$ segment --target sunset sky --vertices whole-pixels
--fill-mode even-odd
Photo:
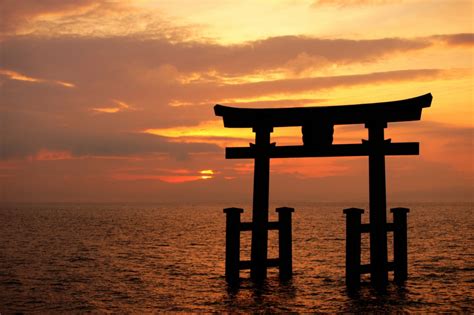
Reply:
[[[225,160],[225,146],[245,146],[254,141],[251,130],[227,129],[212,110],[215,103],[252,108],[338,105],[395,100],[433,93],[432,107],[424,109],[421,122],[389,124],[385,136],[395,142],[420,141],[420,156],[387,157],[387,188],[389,201],[473,201],[473,66],[474,58],[473,1],[441,0],[284,0],[277,1],[115,0],[0,0],[0,201],[14,202],[67,201],[75,202],[130,201],[136,202],[175,201],[249,201],[252,196],[253,160]],[[366,201],[368,194],[367,157],[276,159],[271,161],[271,200],[336,201]],[[357,143],[368,134],[362,126],[335,127],[335,143]],[[281,128],[272,133],[272,142],[279,144],[301,144],[301,131],[297,128]]]

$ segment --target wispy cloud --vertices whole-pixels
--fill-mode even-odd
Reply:
[[[317,1],[313,2],[312,7],[329,6],[346,7],[363,6],[384,5],[389,4],[400,3],[404,0],[315,0]]]
[[[441,35],[433,36],[434,39],[440,40],[447,45],[452,46],[473,46],[474,44],[474,33],[462,33],[460,34],[455,34]]]
[[[294,79],[288,79],[251,83],[216,86],[208,84],[196,84],[183,87],[181,94],[184,100],[189,100],[197,95],[209,96],[212,99],[246,98],[270,95],[282,95],[312,91],[317,91],[345,87],[361,86],[371,84],[394,83],[416,81],[459,78],[460,75],[469,75],[470,69],[460,70],[426,69],[413,69],[361,74]]]
[[[75,15],[83,13],[83,11],[91,9],[97,6],[97,1],[93,0],[41,0],[43,1],[27,0],[18,1],[12,0],[7,0],[1,2],[2,18],[0,21],[0,32],[5,34],[6,33],[14,32],[37,18],[43,16],[66,15]]]
[[[100,38],[130,36],[151,39],[164,38],[168,40],[179,41],[197,37],[195,29],[198,27],[194,25],[179,25],[164,18],[161,10],[150,8],[145,9],[141,8],[139,3],[127,0],[43,0],[39,1],[33,0],[6,0],[1,3],[2,17],[0,24],[0,37],[9,38],[19,35],[27,35],[45,37],[49,38],[67,36]]]
[[[6,67],[17,71],[16,65],[34,62],[42,71],[64,71],[66,67],[77,69],[77,75],[84,74],[84,67],[90,67],[89,75],[109,75],[111,71],[119,69],[125,71],[130,70],[130,60],[134,61],[135,71],[141,69],[148,70],[149,74],[168,75],[168,80],[182,73],[192,74],[199,73],[201,77],[207,73],[215,72],[219,75],[228,76],[237,76],[262,73],[271,70],[299,72],[305,69],[316,67],[320,69],[329,66],[371,62],[395,55],[418,51],[429,47],[433,44],[425,38],[411,39],[390,38],[362,40],[340,39],[324,39],[301,36],[285,36],[228,46],[202,42],[188,42],[174,43],[164,39],[150,40],[137,39],[132,37],[108,38],[103,39],[66,37],[60,38],[51,38],[23,37],[3,42],[4,51],[3,62]],[[82,78],[90,82],[90,77]]]
[[[116,106],[106,107],[97,107],[90,109],[93,111],[100,113],[115,113],[123,111],[129,111],[134,110],[136,109],[132,106],[122,101],[116,100],[112,100],[115,105]]]
[[[49,152],[67,152],[73,157],[100,156],[118,157],[151,154],[165,155],[169,157],[184,160],[188,158],[190,154],[206,152],[217,152],[221,149],[215,145],[207,143],[173,143],[169,138],[155,135],[122,131],[115,132],[91,128],[86,124],[80,123],[81,128],[66,126],[62,123],[62,119],[49,115],[39,115],[35,113],[3,112],[1,117],[5,120],[2,126],[6,132],[2,136],[2,148],[0,159],[25,158],[31,156],[35,156],[45,150]]]
[[[58,80],[50,80],[32,77],[21,73],[9,70],[4,69],[0,69],[0,76],[2,76],[11,80],[30,82],[37,83],[47,83],[61,86],[69,88],[72,88],[76,86],[72,83]]]

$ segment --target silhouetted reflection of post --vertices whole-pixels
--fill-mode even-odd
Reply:
[[[292,213],[294,212],[294,208],[284,207],[276,208],[276,212],[278,212],[279,234],[279,273],[280,279],[285,280],[289,280],[292,276]]]
[[[269,176],[270,160],[269,156],[270,140],[270,133],[274,130],[270,127],[261,126],[252,128],[256,135],[254,148],[255,152],[254,171],[253,211],[252,216],[253,225],[251,245],[251,277],[256,281],[261,281],[266,278],[267,270],[267,265],[268,228],[269,186]]]
[[[238,285],[239,281],[240,252],[240,231],[241,213],[243,213],[243,209],[237,208],[227,208],[223,210],[226,215],[226,251],[225,274],[227,282],[231,285]]]
[[[346,216],[346,284],[349,290],[357,289],[360,285],[361,265],[361,216],[364,211],[363,209],[353,208],[343,209],[343,212]]]
[[[393,214],[394,236],[394,279],[399,285],[406,281],[408,272],[407,242],[407,214],[410,210],[406,208],[392,208],[391,211]]]
[[[388,266],[386,216],[386,193],[385,170],[384,139],[384,129],[388,125],[383,122],[373,122],[365,124],[368,129],[369,139],[368,143],[369,147],[369,197],[370,207],[369,211],[370,223],[370,265],[371,281],[374,286],[378,288],[384,288],[388,282]]]

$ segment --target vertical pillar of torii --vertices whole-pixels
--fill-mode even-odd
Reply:
[[[260,281],[266,278],[267,270],[267,257],[268,235],[269,199],[269,182],[270,160],[269,154],[270,144],[270,134],[273,130],[273,127],[262,126],[252,128],[255,135],[255,143],[254,148],[255,152],[254,167],[254,181],[253,196],[252,227],[251,250],[251,276],[255,281]]]
[[[371,282],[377,287],[384,287],[388,282],[388,264],[387,241],[386,195],[385,159],[384,148],[385,139],[384,138],[384,130],[387,126],[387,122],[372,122],[365,125],[368,130],[369,160],[369,213],[370,245],[370,266]]]

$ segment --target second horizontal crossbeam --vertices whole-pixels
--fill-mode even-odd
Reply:
[[[269,146],[268,150],[264,153],[271,158],[287,158],[310,157],[326,157],[349,156],[368,156],[372,150],[369,144],[335,144],[327,147],[315,148],[301,145],[297,146]],[[419,155],[419,143],[415,142],[407,142],[405,143],[385,143],[382,149],[385,155]],[[255,158],[257,154],[257,151],[255,147],[228,147],[226,150],[226,159],[242,159]]]

